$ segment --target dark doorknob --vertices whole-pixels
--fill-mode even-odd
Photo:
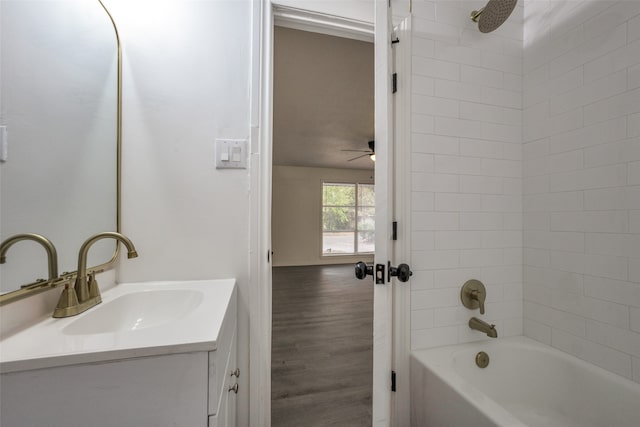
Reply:
[[[355,264],[355,277],[361,280],[365,279],[366,276],[369,275],[373,276],[373,266],[369,266],[365,263],[361,261],[360,261]]]
[[[399,264],[397,268],[393,267],[389,264],[388,268],[389,280],[393,276],[397,277],[400,282],[407,282],[413,273],[410,269],[409,265],[402,263],[404,264]]]

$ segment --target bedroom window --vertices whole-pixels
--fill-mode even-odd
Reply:
[[[322,219],[323,255],[341,255],[367,253],[374,253],[375,195],[374,184],[323,183]]]

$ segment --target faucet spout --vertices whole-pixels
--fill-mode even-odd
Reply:
[[[20,241],[27,240],[31,240],[43,246],[47,253],[48,263],[48,272],[49,280],[52,280],[58,277],[58,273],[57,252],[52,242],[42,235],[31,233],[26,233],[24,234],[18,234],[8,238],[0,244],[0,264],[4,264],[6,261],[6,254],[9,248],[14,244]]]
[[[107,238],[112,238],[122,243],[128,249],[128,257],[129,259],[137,257],[138,255],[134,245],[129,238],[120,233],[114,232],[103,232],[92,236],[84,242],[79,251],[78,262],[77,275],[74,287],[80,304],[90,298],[89,290],[87,282],[87,259],[89,248],[97,241]]]
[[[486,323],[482,320],[475,317],[472,317],[469,321],[469,326],[471,329],[479,331],[485,333],[489,337],[493,338],[497,338],[497,330],[495,329],[495,325]]]

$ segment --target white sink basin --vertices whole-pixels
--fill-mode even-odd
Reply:
[[[131,293],[120,296],[110,301],[101,304],[81,318],[75,320],[62,330],[63,334],[74,335],[109,333],[120,331],[131,331],[154,327],[183,318],[202,303],[204,295],[199,290],[151,290]]]
[[[0,339],[0,369],[1,373],[139,357],[191,352],[215,350],[227,307],[235,294],[235,279],[219,280],[131,283],[117,285],[103,293],[101,304],[73,317],[61,319],[48,318],[14,335]]]

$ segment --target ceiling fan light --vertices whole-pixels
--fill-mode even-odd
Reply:
[[[376,159],[375,154],[370,154],[369,156],[371,160],[375,162]]]

